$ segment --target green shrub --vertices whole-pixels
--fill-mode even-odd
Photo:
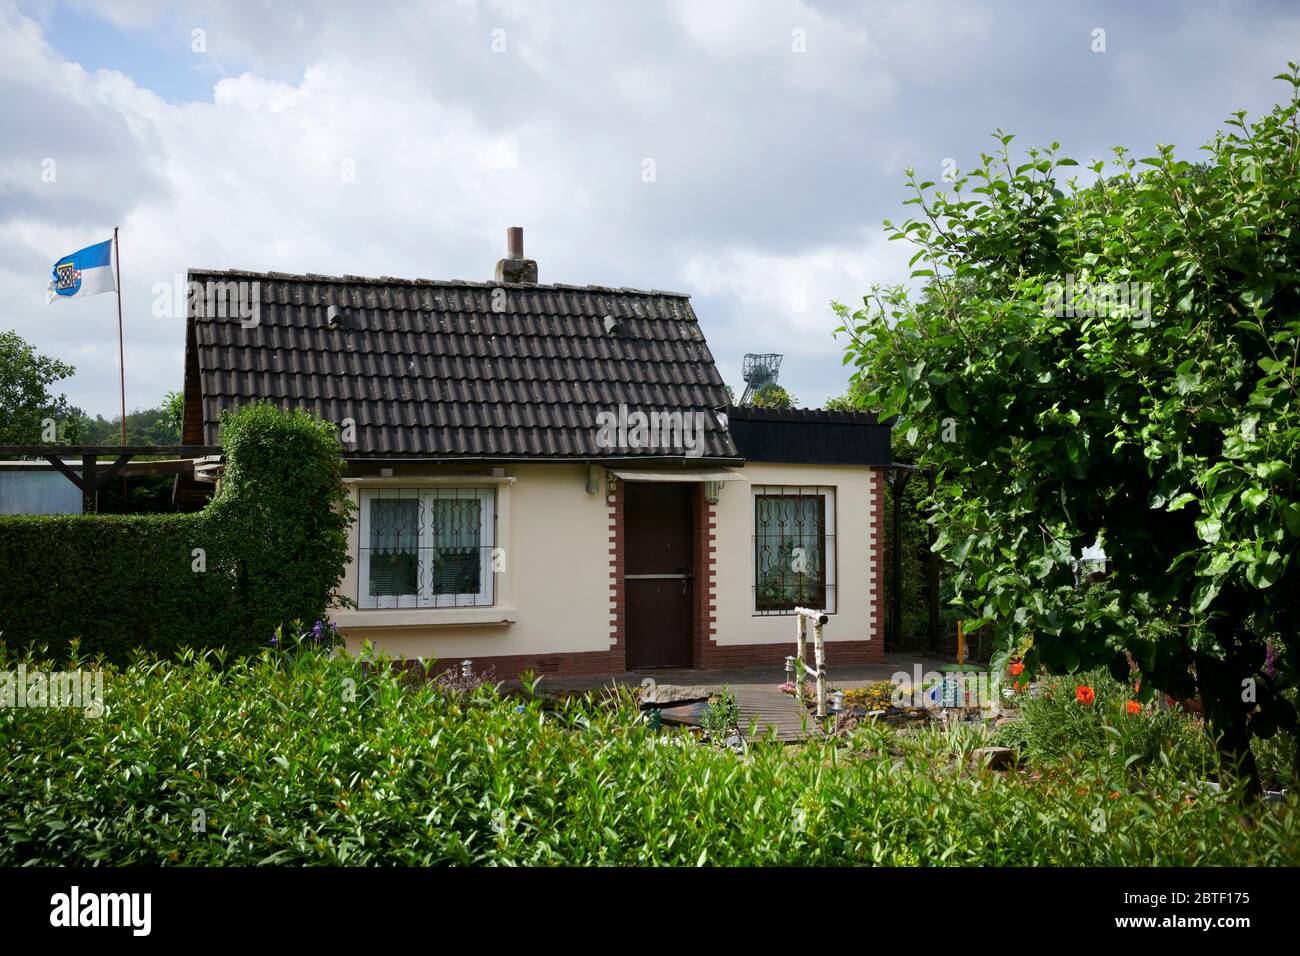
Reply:
[[[1051,765],[1065,758],[1110,761],[1140,769],[1166,763],[1186,776],[1203,778],[1211,773],[1214,763],[1213,748],[1200,720],[1177,709],[1157,710],[1145,705],[1139,713],[1128,713],[1127,704],[1134,697],[1131,688],[1113,679],[1104,668],[1083,673],[1049,678],[1040,687],[1038,696],[1021,695],[1021,718],[999,729],[998,743],[1017,747],[1032,764]],[[1081,703],[1076,695],[1079,686],[1090,688],[1095,696],[1091,703]]]
[[[222,555],[231,558],[223,569],[233,576],[244,619],[242,631],[265,641],[277,625],[294,620],[314,620],[323,616],[332,593],[340,585],[348,559],[347,532],[353,508],[342,486],[343,463],[334,426],[299,409],[285,412],[270,404],[256,403],[222,417],[221,435],[225,464],[220,491],[206,509],[210,529]]]
[[[186,653],[179,662],[142,660],[105,674],[106,714],[95,720],[67,710],[0,708],[0,735],[6,758],[0,769],[0,864],[650,864],[1275,865],[1300,863],[1300,817],[1293,806],[1240,805],[1227,794],[1202,794],[1187,802],[1183,783],[1157,766],[1132,793],[1128,772],[1107,762],[1058,768],[1032,782],[972,766],[956,771],[907,756],[858,754],[831,741],[798,748],[760,742],[742,756],[646,728],[632,699],[561,698],[503,697],[490,685],[456,694],[426,682],[415,686],[379,661],[333,655],[303,643],[292,654],[270,650],[221,666],[214,652]],[[13,656],[0,659],[0,671],[16,666]]]
[[[202,643],[208,626],[232,626],[237,620],[228,578],[221,571],[222,562],[207,534],[208,521],[204,515],[0,517],[0,639],[13,647],[32,642],[47,644],[57,652],[79,636],[84,649],[124,661],[134,646],[165,654],[181,642]],[[209,573],[192,572],[193,549],[208,547]]]
[[[1265,788],[1272,789],[1296,788],[1300,783],[1297,766],[1297,743],[1295,735],[1280,730],[1270,738],[1253,737],[1251,742],[1262,784]],[[1282,693],[1294,706],[1296,700],[1296,688],[1290,688]]]
[[[223,646],[244,653],[266,644],[279,625],[296,620],[313,621],[323,617],[332,591],[341,581],[346,561],[346,527],[351,515],[341,486],[342,462],[332,426],[299,411],[287,413],[259,403],[223,417],[222,436],[226,465],[220,491],[201,514],[131,516],[103,515],[0,517],[0,639],[11,646],[42,645],[61,655],[79,637],[82,651],[125,663],[137,647],[167,657],[181,647]]]
[[[1010,721],[997,728],[993,736],[993,741],[996,745],[1008,747],[1017,750],[1021,755],[1028,756],[1029,752],[1029,733],[1028,726],[1023,719]]]
[[[730,691],[727,685],[723,685],[706,706],[701,717],[701,727],[710,740],[720,743],[738,731],[739,709],[735,695]]]

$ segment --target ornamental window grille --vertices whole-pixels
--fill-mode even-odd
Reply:
[[[752,490],[754,505],[754,613],[758,615],[788,614],[800,606],[834,613],[836,608],[835,529],[835,488],[823,486],[754,486]]]
[[[487,606],[494,604],[494,577],[496,537],[496,497],[495,488],[460,487],[431,488],[386,488],[362,491],[360,503],[358,564],[359,608],[401,608]]]

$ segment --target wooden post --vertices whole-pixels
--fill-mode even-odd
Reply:
[[[957,636],[956,655],[958,665],[964,665],[965,661],[965,639],[962,619],[957,621]]]
[[[93,454],[83,454],[82,458],[81,481],[81,486],[83,493],[83,514],[93,514],[97,512],[97,489],[96,462],[97,456]]]

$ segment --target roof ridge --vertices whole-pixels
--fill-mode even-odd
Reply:
[[[731,404],[724,410],[725,414],[738,420],[795,421],[819,421],[827,423],[858,424],[879,424],[879,416],[875,411],[854,409],[796,408],[771,408],[759,406]]]
[[[504,287],[524,290],[591,292],[625,295],[655,296],[690,300],[690,293],[667,290],[557,283],[515,283],[509,282],[419,278],[411,279],[388,276],[375,277],[350,275],[336,276],[312,273],[289,273],[274,271],[257,272],[249,270],[197,268],[192,267],[187,270],[187,276],[199,276],[244,278],[262,278],[283,281],[347,284],[397,285],[431,287],[480,288],[490,289]]]

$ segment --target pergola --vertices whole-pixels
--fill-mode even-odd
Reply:
[[[202,479],[205,471],[211,471],[217,467],[222,452],[219,446],[193,445],[0,445],[0,458],[41,458],[48,462],[83,492],[83,513],[92,514],[98,512],[98,491],[117,476],[173,474]],[[138,456],[172,456],[170,460],[131,462]],[[113,458],[112,463],[101,469],[98,464],[99,458]],[[67,462],[67,458],[80,459],[80,470]]]

